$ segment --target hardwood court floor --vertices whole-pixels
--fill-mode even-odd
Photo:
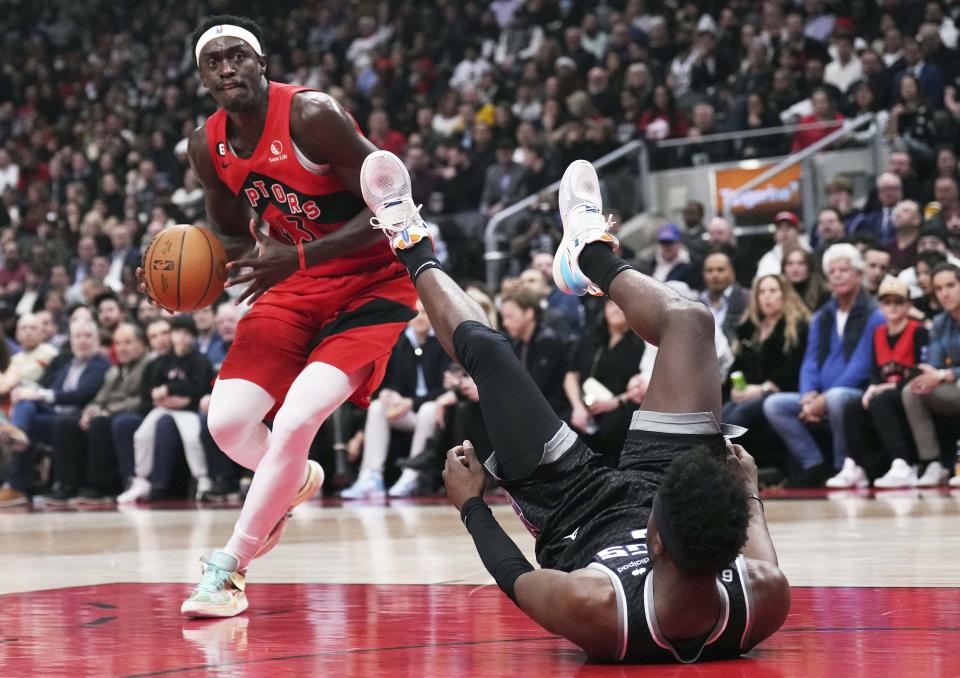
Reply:
[[[299,508],[280,546],[251,569],[248,580],[249,611],[241,617],[217,622],[190,621],[179,617],[179,603],[198,578],[197,556],[219,546],[229,534],[237,509],[157,508],[0,512],[0,672],[0,676],[107,676],[154,675],[279,676],[283,675],[392,676],[624,676],[631,675],[904,677],[960,675],[960,493],[907,491],[881,494],[847,493],[819,499],[767,500],[767,514],[783,567],[794,586],[794,604],[785,628],[743,660],[690,667],[610,667],[589,665],[575,647],[531,623],[490,582],[454,510],[438,502],[359,503],[311,502]],[[494,508],[499,519],[532,559],[532,541],[505,505]]]

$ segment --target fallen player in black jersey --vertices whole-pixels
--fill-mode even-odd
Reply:
[[[721,403],[719,369],[714,348],[714,321],[706,307],[683,299],[667,287],[635,271],[614,254],[615,238],[606,231],[596,173],[590,164],[579,160],[567,169],[559,191],[564,237],[556,256],[554,277],[567,293],[607,294],[622,308],[633,331],[660,349],[642,408],[635,413],[618,469],[608,468],[552,410],[503,337],[487,327],[485,315],[440,268],[410,197],[410,182],[404,166],[391,154],[379,151],[369,157],[363,171],[379,199],[367,201],[379,217],[378,205],[409,204],[401,218],[378,219],[400,261],[406,265],[442,345],[465,367],[478,386],[482,412],[494,452],[481,461],[468,441],[448,453],[444,475],[447,491],[474,540],[482,561],[503,591],[536,622],[580,646],[592,660],[622,662],[688,662],[739,657],[775,632],[783,623],[790,608],[790,590],[769,535],[757,489],[757,468],[744,448],[728,443],[718,422]],[[499,526],[482,498],[487,472],[494,474],[511,497],[518,516],[536,538],[537,570]]]

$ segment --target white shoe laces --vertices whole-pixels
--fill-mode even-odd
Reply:
[[[370,222],[371,226],[375,229],[379,229],[388,236],[393,234],[400,233],[407,229],[414,221],[420,219],[421,204],[417,206],[415,210],[406,217],[403,222],[399,224],[393,223],[394,224],[384,222],[376,216],[371,217]]]

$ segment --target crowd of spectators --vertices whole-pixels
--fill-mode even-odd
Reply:
[[[957,362],[944,263],[960,264],[960,206],[956,132],[960,113],[959,2],[922,1],[689,3],[625,0],[599,2],[530,0],[331,3],[320,0],[270,3],[149,0],[137,3],[14,0],[0,21],[0,256],[0,394],[7,398],[10,421],[0,431],[6,466],[2,501],[17,501],[43,490],[55,501],[81,495],[93,501],[123,491],[125,501],[164,496],[190,476],[196,496],[217,497],[236,490],[238,470],[214,448],[202,424],[209,382],[197,379],[198,355],[215,375],[243,310],[229,300],[189,318],[166,318],[137,292],[133,272],[149,239],[171,223],[204,222],[203,191],[186,162],[186,137],[214,108],[200,84],[187,36],[203,15],[228,11],[253,17],[263,28],[270,78],[326,90],[350,110],[373,143],[403,156],[446,265],[464,284],[479,276],[478,224],[556,180],[570,160],[597,157],[635,138],[647,142],[655,169],[784,154],[816,143],[846,118],[875,114],[844,143],[864,143],[878,133],[890,143],[888,167],[867,195],[856,195],[849,178],[834,177],[818,214],[778,214],[774,246],[761,259],[737,244],[729,224],[691,202],[679,224],[662,226],[653,249],[628,254],[641,269],[709,305],[717,320],[717,347],[725,367],[744,372],[749,386],[731,392],[725,414],[750,422],[787,454],[770,460],[800,483],[815,484],[844,473],[857,484],[891,470],[946,478],[953,443],[931,414],[951,414],[958,405],[931,374],[950,382]],[[500,290],[471,289],[510,336],[551,402],[613,463],[629,408],[641,401],[654,351],[633,340],[614,307],[567,298],[552,286],[550,258],[559,236],[554,207],[546,195],[514,227],[507,246],[523,275],[506,279]],[[474,386],[466,375],[431,362],[429,385],[422,384],[420,355],[431,353],[427,330],[412,325],[397,347],[397,369],[372,417],[339,412],[322,438],[337,469],[327,476],[363,496],[395,471],[387,451],[410,430],[415,449],[394,493],[421,492],[432,451],[455,437],[485,438]],[[872,308],[890,272],[906,285],[911,313],[929,335],[911,332],[921,375],[894,370],[899,384],[919,380],[925,391],[902,388],[902,412],[900,436],[883,434],[893,466],[865,461],[875,409],[892,403],[889,369],[871,375],[872,336],[858,344],[846,331],[899,330]],[[818,123],[793,133],[701,139],[714,133],[756,130],[791,123]],[[858,252],[830,261],[856,279],[845,288],[824,264],[826,251],[849,242]],[[858,405],[873,418],[841,414],[856,409],[857,397],[828,397],[836,385],[866,392]],[[823,374],[856,358],[859,379]],[[795,430],[798,421],[814,432],[808,439]],[[775,343],[790,360],[773,361]],[[839,345],[828,328],[845,330]]]

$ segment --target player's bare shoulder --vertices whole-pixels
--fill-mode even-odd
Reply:
[[[209,149],[206,129],[206,125],[200,125],[189,135],[187,153],[189,162],[203,185],[209,187],[214,181],[219,182],[219,178],[216,172]]]
[[[353,128],[353,122],[350,116],[334,97],[321,91],[311,90],[305,90],[295,94],[291,103],[291,125],[300,126],[300,125],[311,126],[318,124],[329,124],[347,120]]]
[[[291,103],[290,124],[291,134],[297,146],[301,148],[311,160],[320,164],[330,163],[335,166],[346,166],[359,171],[359,167],[365,157],[375,149],[358,130],[353,117],[330,95],[317,91],[304,91],[296,94]]]

